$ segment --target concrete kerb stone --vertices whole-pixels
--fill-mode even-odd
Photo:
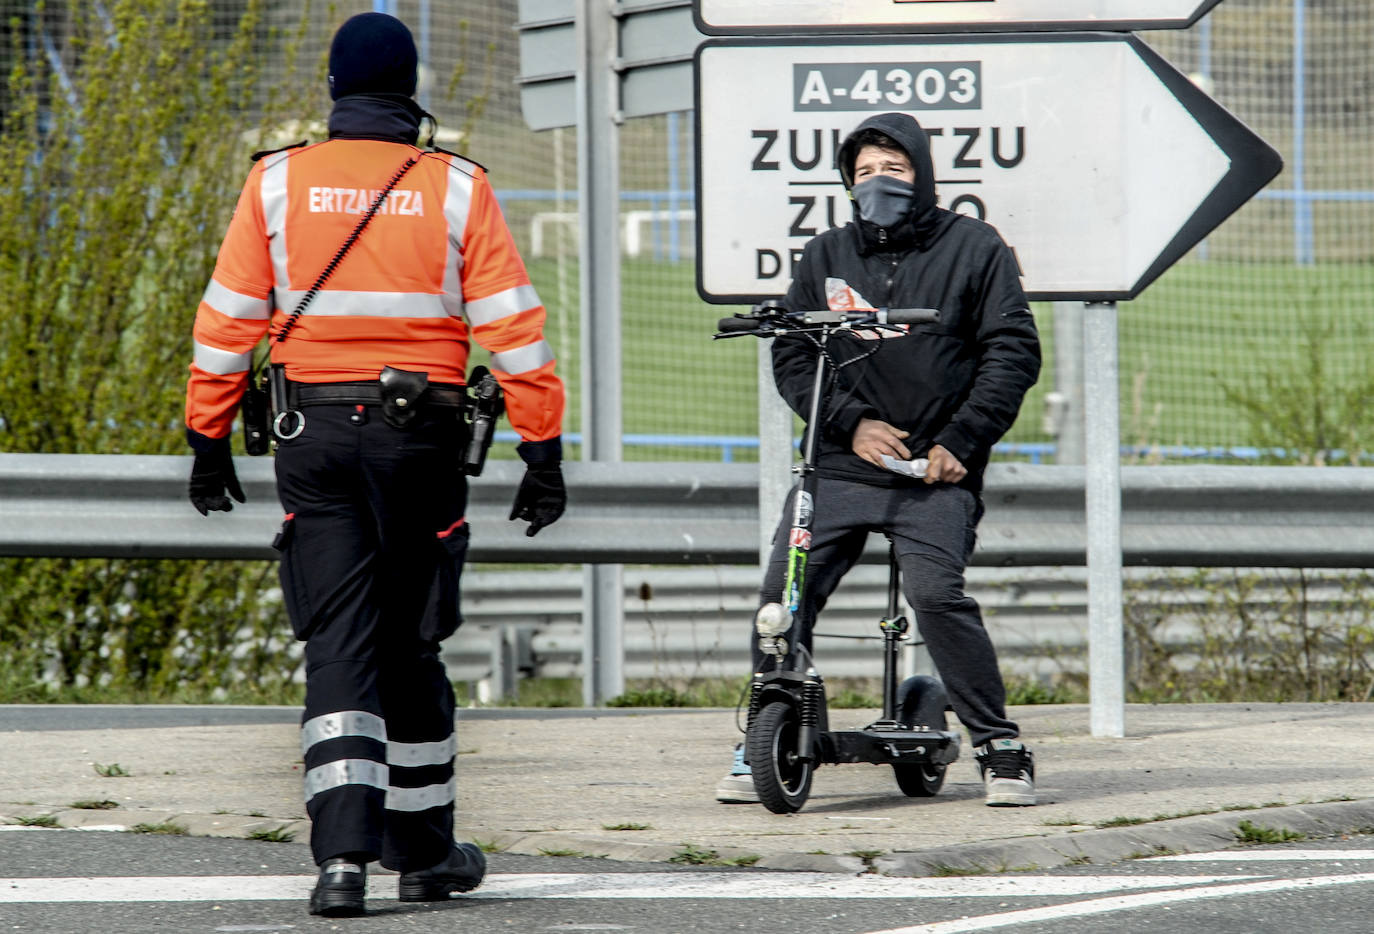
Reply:
[[[247,818],[233,815],[222,815],[183,814],[173,818],[173,822],[185,828],[188,835],[247,839],[256,834],[267,834],[286,842],[303,842],[309,839],[310,821],[273,818],[251,817]]]
[[[765,857],[754,864],[754,868],[788,871],[801,871],[843,873],[859,875],[873,871],[871,865],[862,858],[850,855],[810,853],[798,853],[794,854],[779,854]]]
[[[186,835],[215,837],[246,838],[256,832],[273,832],[293,840],[308,839],[310,824],[308,820],[272,818],[226,814],[202,814],[178,812],[168,810],[56,808],[38,805],[6,805],[4,812],[0,812],[0,823],[15,824],[45,816],[51,817],[58,827],[68,829],[96,829],[131,832],[137,827],[154,827],[162,825],[173,825],[182,829]]]
[[[686,841],[676,846],[659,843],[641,843],[586,834],[551,832],[533,832],[525,834],[470,834],[466,837],[489,849],[523,855],[573,855],[622,861],[649,862],[671,862],[714,865],[758,865],[761,860],[760,854],[746,848],[718,847],[701,847]],[[460,830],[458,837],[465,836]]]
[[[1204,852],[1235,847],[1244,841],[1243,822],[1261,831],[1288,831],[1308,839],[1374,832],[1374,798],[1253,809],[1177,818],[1136,825],[930,848],[865,859],[850,855],[815,853],[788,853],[760,856],[746,848],[699,846],[685,841],[677,846],[581,834],[536,832],[480,834],[458,832],[459,838],[472,839],[490,850],[526,855],[574,854],[620,861],[739,865],[762,869],[921,877],[959,872],[993,873],[1088,864],[1104,864],[1159,855]],[[163,810],[93,810],[31,805],[6,805],[0,822],[14,824],[48,815],[61,828],[133,831],[136,826],[178,825],[191,835],[248,839],[254,832],[274,832],[300,842],[309,838],[309,820],[223,814],[192,814]]]
[[[947,846],[875,858],[872,862],[873,871],[890,876],[928,876],[953,872],[984,873],[1053,868],[1081,864],[1105,864],[1160,855],[1206,852],[1236,847],[1244,842],[1243,821],[1259,830],[1288,831],[1310,839],[1374,831],[1374,799],[1264,808],[1178,818],[1126,827],[1072,832],[1064,834]]]
[[[689,842],[674,845],[577,834],[545,832],[517,833],[475,833],[458,830],[457,837],[474,841],[490,850],[521,855],[543,855],[564,852],[617,861],[638,862],[660,862],[690,864],[697,859],[699,865],[746,866],[763,869],[861,874],[872,870],[863,859],[847,855],[812,853],[759,854],[747,848],[699,846]]]

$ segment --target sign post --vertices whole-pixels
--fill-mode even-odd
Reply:
[[[1115,302],[1089,303],[1082,317],[1084,351],[1085,442],[1087,450],[1101,455],[1086,458],[1084,481],[1088,586],[1090,733],[1096,737],[1124,737],[1124,619],[1122,600],[1120,457],[1118,354],[1118,310]]]

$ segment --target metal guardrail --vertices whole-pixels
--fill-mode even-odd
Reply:
[[[623,667],[626,678],[672,681],[738,676],[746,671],[760,576],[757,567],[685,567],[637,566],[624,571]],[[488,698],[511,695],[520,676],[578,677],[583,669],[581,595],[583,583],[581,571],[482,570],[464,575],[463,604],[465,624],[444,643],[443,658],[455,680],[484,682]],[[1082,649],[1087,638],[1085,569],[970,569],[968,590],[979,602],[1007,670],[1036,675],[1044,644]],[[888,569],[874,564],[853,569],[830,600],[818,628],[817,651],[828,677],[876,676],[881,670],[881,641],[877,623],[887,612]],[[926,654],[912,643],[902,657],[912,673],[931,670]]]
[[[518,462],[496,461],[471,486],[469,517],[474,527],[472,558],[476,562],[582,564],[756,565],[759,515],[757,465],[709,463],[566,463],[569,509],[563,520],[532,538],[506,516],[523,468]],[[1189,465],[1121,468],[1123,564],[1130,565],[1194,566],[1374,567],[1374,467],[1270,467]],[[269,543],[280,521],[270,457],[235,461],[249,501],[227,514],[197,515],[184,496],[191,462],[188,456],[0,454],[0,554],[14,556],[137,557],[248,559],[273,558]],[[973,564],[986,566],[1080,566],[1086,562],[1083,467],[993,463],[986,472],[986,511]],[[883,562],[886,553],[875,535],[865,560]]]
[[[675,683],[718,677],[735,678],[747,670],[759,581],[757,567],[640,567],[625,569],[623,660],[625,677]],[[464,575],[464,625],[444,643],[443,657],[453,679],[480,683],[489,698],[511,695],[520,677],[579,677],[582,670],[581,608],[582,573],[577,570],[490,570]],[[1032,569],[976,567],[967,572],[967,590],[979,603],[1004,672],[1034,678],[1085,670],[1089,632],[1086,569],[1069,567]],[[879,565],[855,567],[829,601],[817,628],[816,657],[826,677],[876,677],[881,671],[881,642],[877,623],[887,612],[887,569]],[[1352,588],[1365,572],[1346,570],[1245,569],[1246,587],[1235,596],[1252,622],[1293,617],[1296,602],[1310,627],[1343,625],[1365,617]],[[1180,576],[1181,569],[1136,567],[1124,572],[1134,601],[1168,624],[1156,624],[1152,637],[1171,649],[1203,651],[1199,619],[1230,585],[1230,569],[1215,571],[1204,579]],[[933,672],[926,653],[909,642],[901,658],[907,674]]]
[[[236,458],[236,469],[248,500],[230,512],[201,517],[186,499],[191,457],[177,456],[0,454],[0,554],[14,556],[128,557],[235,559],[275,558],[270,542],[281,520],[271,458]],[[471,483],[468,517],[476,530],[471,553],[473,561],[509,563],[756,563],[757,492],[753,480],[758,467],[745,464],[565,464],[570,504],[566,518],[532,538],[524,536],[525,523],[507,521],[511,504],[524,467],[517,462],[488,461],[484,474]]]

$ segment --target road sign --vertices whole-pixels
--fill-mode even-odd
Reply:
[[[1013,36],[957,36],[903,39],[711,39],[698,48],[696,64],[698,292],[709,302],[744,304],[782,295],[804,244],[820,231],[849,222],[853,211],[833,163],[839,143],[865,116],[882,111],[910,112],[930,133],[940,205],[993,224],[1016,252],[1031,300],[1117,301],[1132,298],[1274,177],[1283,166],[1279,154],[1132,34],[1057,33]]]
[[[694,0],[694,15],[698,30],[709,35],[780,35],[890,32],[919,33],[1067,30],[1127,30],[1189,27],[1221,0],[884,0],[755,0],[746,4],[735,0]]]
[[[692,106],[692,56],[702,37],[693,26],[689,0],[622,0],[613,12],[608,5],[605,15],[615,17],[617,50],[614,63],[607,61],[606,68],[615,72],[620,116],[635,117],[689,110]],[[522,112],[530,129],[539,130],[576,125],[577,102],[575,84],[577,61],[576,19],[579,5],[575,0],[520,0],[516,28],[519,35],[520,73],[516,80],[520,88]]]

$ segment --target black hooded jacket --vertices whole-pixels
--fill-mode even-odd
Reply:
[[[1040,366],[1039,337],[1023,291],[1015,258],[993,226],[937,207],[933,166],[927,136],[911,116],[889,112],[866,119],[843,143],[837,157],[843,181],[850,188],[857,151],[854,136],[871,127],[899,142],[914,166],[916,195],[909,213],[890,228],[880,228],[861,218],[808,241],[785,301],[792,310],[872,308],[937,308],[941,314],[939,323],[910,326],[904,335],[865,339],[843,332],[830,340],[832,358],[845,364],[827,387],[817,451],[818,474],[884,486],[914,485],[921,482],[875,467],[852,452],[852,436],[861,417],[877,418],[911,434],[903,441],[916,458],[939,443],[969,470],[960,485],[979,493],[991,448],[1013,424],[1025,394],[1037,379]],[[816,345],[803,335],[776,339],[773,348],[774,375],[780,394],[804,419],[808,414],[816,360]]]

